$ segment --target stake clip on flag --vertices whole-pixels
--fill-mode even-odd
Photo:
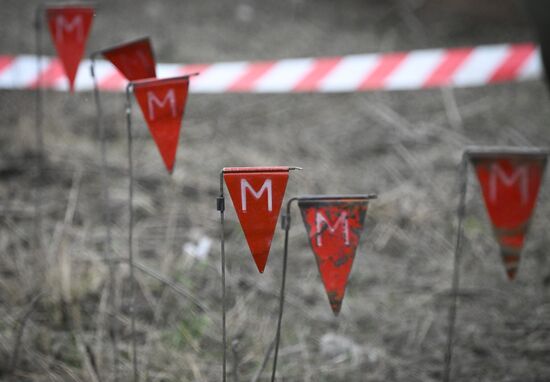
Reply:
[[[514,280],[519,267],[520,256],[528,230],[531,217],[535,207],[547,160],[548,151],[539,149],[505,148],[471,148],[466,150],[465,154],[474,167],[481,189],[486,209],[493,226],[493,230],[500,248],[502,259],[509,279]]]
[[[110,48],[104,49],[92,55],[101,54],[117,68],[121,75],[129,81],[134,81],[152,78],[156,78],[156,64],[151,42],[149,37],[146,37],[124,43]]]
[[[128,89],[133,88],[134,93],[152,136],[158,148],[165,165],[169,173],[173,171],[178,143],[180,130],[188,94],[190,77],[199,74],[196,73],[179,77],[161,79],[147,79],[130,82]]]
[[[94,15],[95,11],[93,5],[88,3],[83,3],[79,4],[48,5],[45,9],[47,22],[54,45],[61,62],[69,83],[70,91],[74,92],[74,84],[80,61],[83,55]]]

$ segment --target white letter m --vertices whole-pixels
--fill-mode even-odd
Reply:
[[[168,101],[171,109],[172,116],[176,118],[176,102],[175,98],[174,89],[170,89],[167,93],[165,97],[161,100],[151,91],[147,92],[148,110],[149,116],[151,120],[155,120],[155,111],[154,107],[155,105],[160,108],[164,108]]]
[[[273,207],[272,196],[272,179],[266,179],[258,192],[255,191],[246,179],[241,179],[241,198],[242,210],[245,211],[247,210],[247,205],[246,190],[248,189],[257,201],[261,197],[267,189],[268,207],[268,211],[272,211]]]
[[[497,180],[499,179],[506,187],[510,187],[514,184],[519,181],[519,186],[522,204],[527,203],[529,196],[529,185],[528,168],[524,166],[517,168],[513,174],[509,176],[504,172],[498,164],[492,164],[489,182],[489,192],[491,201],[495,201],[497,197]]]
[[[322,231],[322,226],[324,223],[332,235],[340,225],[344,226],[342,227],[344,238],[345,244],[347,247],[350,243],[349,232],[349,226],[347,216],[347,212],[345,211],[341,213],[335,223],[331,225],[326,217],[318,211],[316,213],[316,242],[317,246],[321,247],[322,245],[321,237]]]
[[[73,18],[71,22],[67,21],[63,15],[58,15],[56,18],[56,27],[57,25],[56,34],[56,41],[63,41],[64,32],[70,33],[76,30],[77,34],[77,40],[81,42],[84,37],[83,23],[82,16],[78,15]]]

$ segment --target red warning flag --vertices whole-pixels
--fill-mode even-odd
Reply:
[[[245,236],[255,262],[260,273],[264,272],[279,214],[287,185],[289,169],[288,167],[252,167],[248,168],[225,168],[222,173]]]
[[[543,153],[519,152],[488,153],[484,152],[471,152],[469,155],[480,183],[487,211],[493,226],[496,238],[501,249],[501,256],[509,279],[513,280],[516,275],[519,265],[521,251],[523,247],[525,236],[528,230],[530,218],[534,209],[546,164],[547,155]]]
[[[156,78],[155,61],[151,44],[149,38],[144,38],[107,49],[102,51],[103,56],[111,62],[121,73],[124,77],[130,81],[152,78]]]
[[[74,82],[79,65],[84,52],[86,43],[91,26],[94,13],[94,8],[89,6],[77,5],[70,5],[66,6],[51,6],[46,9],[46,15],[49,28],[56,50],[61,61],[66,75],[68,79],[71,93],[74,89]]]
[[[179,138],[181,124],[185,108],[189,85],[189,76],[157,80],[155,79],[144,80],[133,82],[134,92],[150,131],[156,143],[166,167],[169,173],[172,173],[174,165]]]
[[[321,197],[299,198],[298,203],[313,252],[314,252],[322,280],[326,290],[332,310],[336,316],[340,311],[348,279],[362,231],[368,205],[368,198],[360,198],[319,196]]]

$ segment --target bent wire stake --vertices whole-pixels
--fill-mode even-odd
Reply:
[[[471,162],[476,172],[481,187],[486,209],[490,218],[496,238],[500,247],[502,260],[509,280],[514,280],[519,265],[520,255],[531,216],[536,204],[537,198],[549,153],[547,149],[533,148],[501,147],[468,147],[464,152],[460,172],[460,197],[457,213],[458,224],[454,258],[451,297],[451,302],[449,307],[447,341],[444,362],[443,382],[451,382],[453,346],[455,335],[456,318],[458,309],[458,294],[460,286],[460,265],[463,230],[463,222],[466,210],[467,177],[468,163]]]
[[[377,198],[377,195],[371,194],[361,194],[357,195],[310,195],[291,198],[287,203],[286,210],[282,215],[281,224],[285,232],[282,277],[279,304],[279,310],[275,343],[275,348],[271,378],[271,382],[275,382],[279,347],[282,321],[285,297],[285,288],[287,268],[289,231],[291,222],[291,216],[290,211],[292,203],[296,201],[299,203],[309,203],[315,205],[320,205],[332,202],[339,203],[351,203],[355,201],[361,202],[365,204],[365,214],[368,201]],[[316,232],[315,235],[320,235],[322,232]],[[358,243],[359,237],[356,238]],[[329,229],[331,233],[333,229]]]
[[[290,225],[290,208],[293,201],[298,200],[298,198],[294,197],[287,202],[286,213],[282,217],[282,227],[285,231],[283,260],[282,273],[281,286],[279,300],[279,309],[275,342],[275,346],[273,363],[271,381],[275,382],[280,337],[282,319],[285,297],[285,291],[287,267],[288,249],[288,236]]]
[[[101,163],[100,170],[101,196],[103,208],[103,221],[105,228],[105,232],[104,255],[105,259],[112,259],[112,241],[111,218],[110,197],[109,184],[107,180],[107,144],[105,128],[103,117],[103,110],[101,102],[99,88],[96,71],[96,60],[98,55],[104,55],[108,52],[118,48],[126,46],[134,42],[130,42],[120,46],[108,48],[93,52],[90,57],[90,73],[92,78],[94,99],[96,107],[96,132],[98,137],[100,148],[100,157]],[[111,341],[113,364],[113,377],[114,381],[118,381],[118,333],[116,327],[116,319],[115,315],[111,315],[110,325]],[[110,260],[109,265],[109,299],[108,303],[114,313],[116,310],[115,294],[116,280],[116,263]],[[148,38],[144,38],[134,41],[139,42],[149,43]],[[152,74],[154,77],[154,61],[152,64]],[[128,77],[127,73],[123,73],[127,79],[133,79]]]
[[[134,382],[137,382],[139,378],[138,374],[137,359],[137,349],[135,323],[135,278],[134,274],[133,241],[133,185],[134,181],[133,172],[132,149],[133,145],[132,138],[132,129],[131,104],[132,106],[130,95],[133,89],[133,85],[130,81],[126,87],[126,116],[127,124],[128,146],[128,165],[129,187],[129,200],[128,204],[129,210],[128,245],[128,258],[130,270],[130,305],[131,325],[133,372],[133,376]]]
[[[225,241],[224,222],[225,202],[223,188],[223,169],[220,173],[220,195],[216,199],[216,207],[219,212],[220,210],[220,232],[221,254],[222,289],[222,334],[223,352],[222,381],[225,382],[226,378],[225,374],[227,365],[227,337],[225,333],[225,327],[226,329],[225,320],[226,305],[225,298]]]
[[[35,183],[33,192],[34,216],[34,239],[35,251],[38,252],[42,242],[42,220],[40,204],[41,195],[40,188],[40,179],[42,179],[44,166],[44,146],[42,122],[43,118],[42,75],[41,77],[43,52],[42,45],[42,25],[44,9],[43,5],[38,5],[35,12],[34,28],[35,32],[36,66],[35,95],[35,143],[36,147],[35,160]]]
[[[34,22],[35,36],[36,62],[35,96],[35,106],[36,118],[35,123],[36,143],[39,159],[43,156],[44,148],[42,127],[43,113],[42,81],[42,75],[41,77],[43,55],[42,42],[42,25],[44,8],[43,5],[39,5],[36,10],[35,18]]]
[[[453,345],[455,324],[458,304],[458,291],[460,279],[459,273],[460,271],[460,253],[462,242],[462,225],[465,212],[465,201],[467,189],[467,156],[465,152],[462,158],[459,175],[460,189],[459,205],[458,203],[457,216],[458,224],[457,233],[454,256],[453,275],[452,279],[451,300],[449,309],[448,322],[447,344],[444,362],[443,382],[449,382],[451,370]]]
[[[136,97],[139,104],[140,102],[139,91],[153,83],[160,83],[164,86],[174,81],[181,81],[185,80],[187,86],[189,77],[198,75],[198,73],[194,73],[183,76],[171,78],[167,78],[160,80],[155,79],[137,80],[129,83],[126,87],[126,113],[128,136],[128,164],[129,186],[129,205],[128,249],[129,253],[128,259],[130,268],[130,278],[131,282],[130,295],[131,330],[132,338],[133,367],[134,381],[139,381],[135,323],[136,319],[135,314],[135,302],[136,298],[134,269],[133,242],[133,188],[134,181],[132,155],[133,150],[132,133],[132,102],[130,96],[132,92]],[[180,118],[183,114],[183,107],[185,104],[185,96],[181,100],[183,105],[180,109]],[[186,86],[181,93],[187,95],[187,87]],[[176,101],[174,97],[174,106]]]
[[[105,259],[111,260],[113,256],[112,248],[111,214],[109,185],[107,179],[107,146],[105,128],[103,121],[103,112],[95,69],[96,56],[101,52],[93,52],[90,57],[90,73],[92,78],[93,86],[94,101],[96,106],[96,131],[99,141],[101,162],[100,173],[101,196],[103,208],[103,223],[105,227],[105,232],[104,255]],[[109,299],[108,303],[112,311],[110,322],[110,334],[112,350],[114,381],[118,381],[118,335],[116,327],[116,317],[114,313],[116,310],[115,296],[116,274],[115,270],[116,266],[115,261],[109,261]]]
[[[300,170],[303,168],[297,167],[284,167],[241,167],[223,168],[220,172],[220,193],[216,200],[216,206],[218,211],[220,211],[220,229],[222,292],[222,336],[223,350],[222,381],[226,382],[227,360],[227,344],[226,319],[227,307],[225,273],[225,234],[224,230],[225,220],[224,214],[225,210],[224,175],[228,174],[232,175],[245,174],[255,176],[267,173],[280,174],[286,173],[288,178],[288,172],[292,170]],[[240,183],[241,191],[245,195],[247,190],[253,193],[256,199],[260,198],[264,191],[267,191],[268,201],[268,210],[273,214],[278,213],[280,204],[277,206],[277,200],[272,201],[278,197],[281,204],[286,186],[286,179],[282,181],[279,178],[277,181],[269,179],[265,181],[263,185],[257,193],[246,180],[242,179],[245,181]],[[267,258],[258,259],[253,252],[254,259],[260,272],[264,272],[263,271]],[[246,199],[244,195],[244,203],[241,207],[245,211],[247,210]],[[276,216],[274,222],[275,226],[277,224],[278,216]],[[267,241],[271,244],[271,239]],[[259,252],[266,249],[262,248]],[[247,236],[246,230],[244,235]],[[250,236],[254,237],[254,233]],[[266,251],[269,252],[269,247]]]
[[[222,381],[226,382],[226,365],[227,361],[226,344],[226,292],[225,269],[225,246],[224,223],[225,200],[224,197],[223,174],[223,169],[220,173],[220,194],[216,200],[217,204],[217,210],[220,211],[220,225],[221,229],[220,233],[221,249],[221,264],[222,298],[222,333],[223,353],[222,376]]]

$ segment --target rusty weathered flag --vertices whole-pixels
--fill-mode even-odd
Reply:
[[[158,79],[154,79],[142,80],[133,82],[134,92],[150,131],[156,143],[169,174],[173,171],[179,139],[179,135],[187,98],[189,85],[189,76],[156,80]]]
[[[263,273],[266,265],[285,192],[289,174],[290,167],[240,167],[235,168],[225,168],[222,173],[249,247],[259,272]]]
[[[314,253],[323,283],[333,312],[337,315],[340,311],[348,280],[355,256],[356,250],[359,243],[368,206],[368,198],[363,197],[337,196],[331,198],[324,196],[307,198],[299,198],[298,202],[311,247]]]
[[[530,219],[535,207],[547,160],[547,154],[543,152],[518,152],[511,151],[497,152],[470,152],[469,157],[475,169],[481,188],[487,211],[491,221],[496,238],[501,250],[501,256],[509,279],[513,281],[518,270],[521,252],[529,226]]]
[[[66,75],[68,79],[71,92],[74,90],[74,83],[79,64],[84,52],[94,14],[94,7],[83,5],[53,5],[46,8],[46,17],[52,39]]]
[[[155,60],[149,37],[137,40],[116,46],[102,51],[102,55],[112,63],[127,80],[132,81],[156,77]]]

